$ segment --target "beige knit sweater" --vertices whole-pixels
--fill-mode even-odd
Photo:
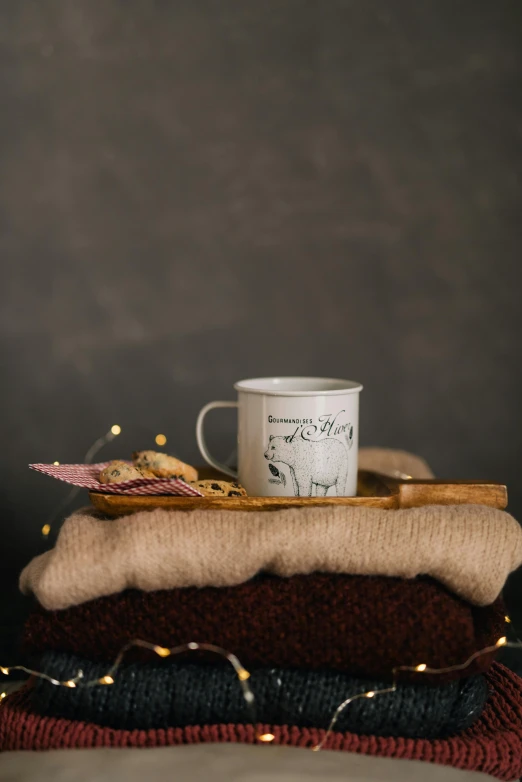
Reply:
[[[522,564],[522,530],[510,514],[484,506],[461,505],[457,506],[432,506],[394,511],[355,507],[294,508],[269,512],[217,511],[199,510],[190,512],[158,510],[143,512],[111,521],[99,520],[89,510],[78,512],[65,521],[54,549],[33,559],[21,574],[20,586],[23,592],[33,592],[46,609],[60,609],[132,587],[147,590],[192,586],[222,586],[242,583],[263,570],[283,576],[319,571],[336,573],[385,575],[412,578],[421,574],[431,575],[459,595],[478,605],[489,604],[498,596],[509,573]]]

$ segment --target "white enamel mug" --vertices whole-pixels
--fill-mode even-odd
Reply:
[[[273,377],[243,380],[233,385],[238,393],[238,401],[215,401],[208,404],[200,411],[197,421],[196,434],[200,452],[208,464],[220,471],[239,480],[250,496],[356,496],[359,416],[359,395],[363,385],[354,381],[326,378],[298,377]],[[214,408],[238,408],[238,472],[213,458],[206,445],[203,429],[205,415]]]

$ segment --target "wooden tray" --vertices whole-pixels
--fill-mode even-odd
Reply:
[[[393,509],[418,507],[430,504],[480,504],[502,509],[507,505],[507,487],[499,483],[478,481],[408,480],[396,479],[365,471],[358,471],[358,491],[356,497],[186,497],[167,495],[141,496],[106,494],[90,491],[90,499],[95,508],[108,516],[115,517],[155,508],[191,510],[196,509],[273,510],[289,507],[337,505]],[[201,479],[213,478],[227,480],[226,476],[202,467],[199,471]]]

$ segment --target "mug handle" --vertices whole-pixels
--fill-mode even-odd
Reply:
[[[204,406],[201,410],[198,416],[196,426],[196,437],[199,449],[206,462],[217,470],[237,479],[238,473],[226,465],[213,458],[208,449],[204,435],[203,426],[205,417],[212,409],[225,408],[237,408],[239,403],[230,401],[213,401]]]

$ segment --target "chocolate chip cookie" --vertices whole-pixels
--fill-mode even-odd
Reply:
[[[199,481],[192,481],[191,485],[198,489],[206,496],[233,497],[244,497],[248,495],[245,490],[238,482],[232,482],[216,480],[203,480]]]
[[[145,469],[151,471],[157,478],[180,478],[188,482],[196,481],[198,478],[198,473],[195,468],[167,454],[148,450],[133,453],[133,459],[134,467],[138,469]]]
[[[101,483],[108,484],[123,482],[143,478],[155,478],[154,474],[148,471],[138,469],[134,466],[124,461],[118,460],[114,460],[100,472],[99,479]]]

